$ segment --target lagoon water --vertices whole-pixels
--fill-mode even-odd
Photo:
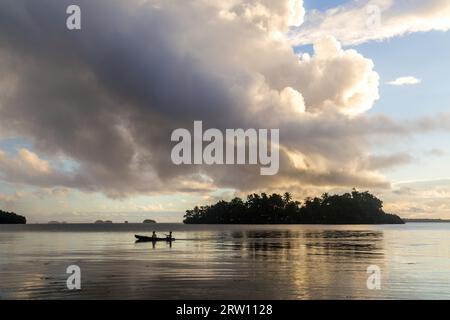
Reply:
[[[220,225],[145,224],[81,225],[0,225],[0,299],[249,299],[450,299],[450,223],[410,223],[405,225],[373,226],[332,226],[280,225],[276,226]],[[150,234],[154,229],[161,234],[172,229],[177,240],[170,245],[165,243],[134,243],[134,234]],[[81,269],[81,290],[68,290],[66,285],[68,265],[78,265]],[[381,273],[381,290],[368,290],[367,285],[369,265],[379,266]]]

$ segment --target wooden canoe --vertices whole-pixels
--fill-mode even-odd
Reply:
[[[137,235],[135,235],[135,238],[140,242],[163,242],[161,241],[170,242],[175,241],[175,238],[159,238]]]

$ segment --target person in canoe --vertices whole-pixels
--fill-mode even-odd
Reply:
[[[152,236],[152,238],[156,239],[157,237],[157,235],[155,231],[153,231]]]
[[[168,235],[166,233],[166,240],[172,240],[172,231],[170,231]]]

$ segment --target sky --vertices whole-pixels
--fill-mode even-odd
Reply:
[[[298,199],[327,192],[340,193],[356,188],[374,193],[384,201],[385,210],[409,218],[450,218],[450,73],[450,3],[446,0],[354,0],[350,1],[284,0],[207,0],[178,1],[140,0],[56,1],[4,0],[0,5],[0,209],[25,214],[30,222],[43,223],[49,221],[92,222],[98,219],[137,222],[150,218],[162,222],[180,222],[185,209],[255,192],[290,192]],[[170,159],[172,131],[177,128],[191,129],[195,120],[201,120],[207,128],[276,128],[280,130],[280,170],[276,176],[260,176],[259,167],[244,165],[174,165]],[[75,3],[81,8],[81,30],[68,30],[66,8]]]

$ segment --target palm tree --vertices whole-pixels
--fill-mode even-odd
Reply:
[[[292,196],[291,193],[287,192],[285,192],[283,196],[283,199],[285,203],[285,205],[290,204],[288,203],[292,200]]]

